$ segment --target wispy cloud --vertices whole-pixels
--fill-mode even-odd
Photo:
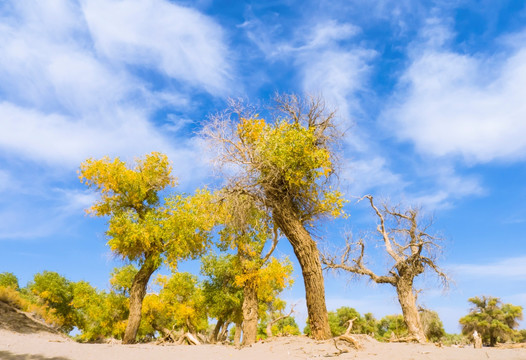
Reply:
[[[455,274],[462,277],[482,279],[499,279],[504,277],[508,279],[519,280],[526,280],[526,256],[517,256],[486,263],[484,264],[456,264],[448,266]]]
[[[225,96],[231,86],[232,72],[224,33],[221,27],[210,18],[193,9],[162,0],[146,0],[114,1],[93,0],[81,2],[87,24],[94,39],[94,44],[98,53],[113,61],[155,69],[170,77],[201,87],[216,95]]]
[[[391,128],[400,139],[411,141],[419,152],[437,157],[450,156],[460,156],[468,162],[482,163],[497,160],[514,161],[526,159],[526,139],[522,134],[526,133],[526,104],[523,100],[526,96],[526,91],[523,86],[526,81],[526,41],[518,41],[507,51],[495,55],[475,54],[460,54],[448,49],[447,45],[450,34],[447,28],[433,19],[423,33],[423,41],[414,46],[410,65],[401,78],[400,92],[385,117],[393,121]]]
[[[58,0],[47,2],[26,0],[3,2],[0,6],[0,146],[1,153],[0,190],[4,195],[0,210],[3,220],[0,226],[0,238],[41,238],[58,231],[68,222],[72,214],[80,214],[93,197],[77,190],[58,191],[55,184],[78,184],[74,171],[87,157],[118,156],[127,161],[153,151],[165,152],[174,163],[174,173],[180,180],[182,191],[190,191],[206,177],[207,170],[200,143],[184,127],[194,106],[192,95],[197,94],[211,97],[228,95],[235,72],[224,31],[213,19],[195,10],[162,0],[100,1],[79,1]],[[29,169],[41,177],[33,182],[24,178]],[[184,115],[175,117],[171,112]]]
[[[185,136],[174,142],[180,135],[172,130],[168,135],[152,121],[157,111],[168,106],[189,109],[189,94],[193,91],[209,92],[215,94],[228,92],[232,68],[228,58],[228,48],[221,28],[210,18],[196,11],[161,0],[135,0],[124,3],[116,1],[93,1],[78,3],[58,0],[49,4],[33,1],[12,2],[9,11],[3,12],[0,27],[0,121],[0,147],[7,153],[13,153],[45,164],[69,167],[76,166],[87,157],[99,157],[103,155],[133,157],[156,150],[173,155],[184,145],[187,157],[177,159],[185,169],[199,164],[199,156],[188,152],[200,150],[194,146],[185,147],[190,140]],[[183,95],[170,84],[160,84],[136,71],[139,65],[143,70],[156,71],[194,88]]]
[[[407,201],[413,204],[429,209],[447,208],[452,206],[456,200],[469,196],[479,196],[484,195],[486,191],[483,186],[477,178],[468,176],[464,176],[457,174],[453,166],[447,162],[442,164],[438,163],[434,163],[432,167],[428,167],[423,171],[422,178],[432,178],[432,184],[426,187],[422,190],[417,190],[413,191],[407,195]]]

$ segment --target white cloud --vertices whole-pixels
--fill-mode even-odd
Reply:
[[[516,43],[510,54],[498,54],[493,56],[460,54],[444,49],[443,43],[447,40],[447,32],[439,28],[435,31],[429,31],[427,35],[429,39],[422,45],[417,45],[413,50],[412,62],[401,79],[400,91],[390,110],[383,115],[385,119],[391,123],[390,127],[400,139],[412,141],[419,152],[435,156],[461,155],[466,161],[482,163],[497,160],[513,161],[526,159],[526,116],[526,90],[523,85],[526,81],[526,42]],[[433,23],[432,28],[438,27]]]
[[[138,156],[155,150],[167,152],[171,152],[173,147],[138,113],[121,109],[112,114],[111,122],[91,118],[75,119],[58,114],[47,114],[34,110],[29,110],[5,102],[0,104],[0,122],[2,129],[0,133],[0,148],[21,154],[28,158],[52,165],[61,165],[69,167],[76,167],[88,157],[100,157],[106,155],[116,156],[123,154],[130,156]]]
[[[303,53],[297,58],[297,62],[301,65],[302,77],[302,88],[307,93],[322,94],[327,102],[338,109],[340,116],[346,118],[351,117],[360,112],[360,107],[359,102],[355,97],[357,92],[363,90],[369,70],[368,61],[374,56],[374,52],[362,49],[358,49],[347,51],[336,49],[327,49],[323,50],[317,49],[311,53],[310,51]]]
[[[453,200],[459,199],[467,196],[480,195],[484,194],[485,190],[478,180],[472,177],[458,175],[452,166],[436,163],[435,162],[433,167],[427,169],[425,176],[432,178],[434,183],[432,187],[426,187],[425,192],[417,191],[408,196],[407,200],[411,203],[428,209],[447,208],[453,205]]]
[[[517,256],[483,264],[458,264],[447,266],[458,276],[470,279],[482,279],[487,280],[490,278],[495,279],[499,279],[503,278],[523,281],[526,280],[526,256]]]
[[[13,178],[10,172],[9,171],[0,169],[0,193],[5,191],[12,190],[16,185],[16,183]]]
[[[406,184],[402,179],[400,175],[394,173],[390,170],[383,157],[375,156],[377,157],[369,157],[359,160],[352,160],[348,162],[342,172],[341,179],[343,184],[349,184],[348,196],[362,196],[379,188],[385,189],[390,188],[394,191],[400,192],[404,188]]]
[[[124,1],[91,0],[81,2],[90,31],[94,37],[96,50],[110,60],[132,65],[139,65],[154,68],[173,78],[179,79],[204,88],[211,93],[224,96],[228,91],[231,78],[231,69],[228,59],[228,52],[222,28],[211,19],[195,10],[162,0],[134,0]]]
[[[182,82],[195,85],[196,89],[215,92],[225,90],[230,72],[222,29],[209,18],[193,10],[159,0],[119,2],[89,1],[81,6],[74,2],[59,0],[44,3],[30,0],[12,2],[7,11],[0,14],[0,122],[0,148],[4,153],[17,156],[44,164],[70,169],[75,168],[88,157],[119,156],[127,160],[154,151],[165,152],[174,162],[174,170],[184,183],[189,183],[185,178],[191,173],[193,181],[206,174],[205,164],[201,161],[199,141],[178,132],[182,125],[173,120],[172,130],[168,134],[162,126],[158,127],[151,118],[156,111],[167,106],[176,106],[184,112],[192,105],[188,94],[183,95],[169,86],[164,87],[153,84],[151,79],[135,73],[130,65],[142,65],[156,71],[164,72]],[[153,57],[144,62],[140,55],[143,51]]]

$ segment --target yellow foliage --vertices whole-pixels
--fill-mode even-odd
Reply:
[[[50,308],[44,304],[36,304],[22,297],[20,293],[11,287],[0,287],[0,300],[20,310],[31,313],[39,318],[43,320],[48,324],[54,326],[59,326],[63,324],[63,320],[55,314],[55,310]]]
[[[308,221],[318,215],[327,215],[334,217],[342,215],[343,202],[342,193],[328,191],[325,187],[325,183],[333,171],[330,149],[320,146],[316,127],[306,127],[297,122],[291,122],[284,120],[279,120],[274,124],[270,124],[257,116],[250,118],[241,118],[237,128],[237,134],[241,145],[237,146],[237,151],[246,152],[244,157],[249,159],[258,177],[257,182],[269,188],[275,187],[277,191],[290,196],[301,203],[300,208],[304,212],[303,217]]]
[[[89,159],[82,163],[79,174],[79,179],[89,187],[97,190],[100,194],[100,199],[87,211],[97,216],[111,216],[106,234],[109,238],[108,244],[113,252],[132,261],[144,259],[146,253],[152,258],[158,257],[159,264],[163,253],[170,264],[175,269],[178,260],[200,254],[207,247],[208,233],[214,225],[208,217],[210,193],[205,190],[197,191],[195,196],[172,195],[165,199],[163,205],[159,196],[160,191],[175,184],[175,180],[171,175],[172,168],[166,155],[154,152],[141,159],[137,159],[135,167],[130,168],[118,158],[112,160],[106,156],[100,160]]]

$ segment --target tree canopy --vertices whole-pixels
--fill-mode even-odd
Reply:
[[[213,226],[206,210],[210,204],[209,191],[197,191],[193,197],[179,194],[171,194],[162,201],[159,193],[166,188],[175,184],[175,180],[171,174],[172,168],[166,155],[154,152],[141,159],[137,159],[134,167],[129,167],[118,158],[112,160],[108,157],[98,160],[89,159],[82,163],[79,176],[81,181],[91,188],[95,188],[100,193],[100,199],[87,211],[97,216],[109,216],[107,235],[109,239],[108,244],[113,252],[126,260],[139,262],[139,269],[133,279],[130,291],[130,314],[124,339],[125,343],[134,343],[140,323],[142,304],[146,291],[146,287],[151,276],[165,260],[172,269],[176,269],[178,261],[202,254],[208,245],[209,233]]]
[[[523,314],[523,310],[521,306],[517,306],[510,304],[503,304],[499,298],[486,296],[480,297],[473,297],[468,300],[473,306],[469,314],[461,318],[459,321],[462,327],[462,331],[464,335],[472,336],[475,330],[481,336],[483,343],[490,346],[494,346],[498,342],[503,342],[511,338],[514,333],[514,329],[518,327],[518,320],[522,320]]]
[[[305,99],[295,95],[278,95],[275,99],[273,113],[266,118],[260,116],[252,107],[233,102],[228,110],[213,116],[201,133],[215,151],[217,164],[231,170],[226,188],[228,192],[244,194],[251,197],[259,208],[264,210],[290,242],[301,267],[306,291],[306,299],[313,336],[318,339],[330,338],[330,333],[325,302],[324,283],[317,245],[309,232],[317,219],[325,216],[332,217],[341,215],[344,201],[340,192],[332,188],[331,179],[335,169],[336,154],[334,147],[340,136],[335,125],[335,113],[327,110],[323,101],[316,98]]]

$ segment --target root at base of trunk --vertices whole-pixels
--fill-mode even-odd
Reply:
[[[171,331],[167,329],[163,329],[163,333],[165,336],[157,341],[156,344],[170,343],[174,343],[180,345],[185,343],[191,345],[201,345],[201,343],[196,336],[188,332],[182,334]]]

